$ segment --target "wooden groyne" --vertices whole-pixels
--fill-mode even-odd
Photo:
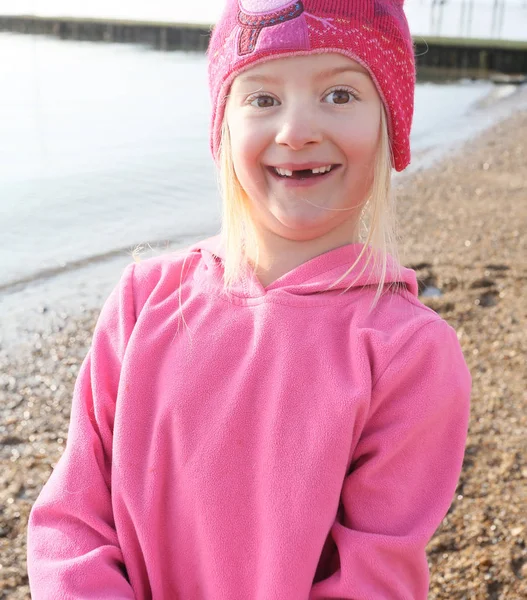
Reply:
[[[208,45],[211,29],[211,25],[187,24],[174,24],[159,22],[146,22],[65,17],[5,16],[0,16],[0,31],[40,35],[47,35],[67,40],[119,43],[144,44],[162,50],[206,51]]]
[[[212,26],[208,24],[175,24],[159,22],[146,22],[64,17],[0,16],[0,31],[54,36],[60,39],[98,42],[144,44],[162,50],[206,51]],[[527,75],[527,41],[514,41],[487,39],[432,37],[424,37],[414,37],[418,69],[421,75],[484,77],[497,73],[520,76]]]
[[[491,74],[501,74],[521,76],[527,75],[527,41],[512,41],[497,39],[454,38],[440,37],[415,37],[414,42],[418,68],[421,74],[445,74],[472,77],[487,77]]]

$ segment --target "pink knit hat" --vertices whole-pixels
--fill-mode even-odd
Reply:
[[[213,108],[211,134],[211,147],[213,155],[217,161],[226,101],[233,79],[243,71],[265,60],[286,56],[333,52],[343,54],[357,61],[368,70],[386,108],[395,170],[401,171],[410,163],[410,147],[409,138],[414,108],[415,64],[413,45],[406,18],[402,8],[403,0],[226,0],[226,7],[213,32],[208,50],[209,66],[209,82]]]

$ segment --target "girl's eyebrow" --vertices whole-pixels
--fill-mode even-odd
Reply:
[[[326,70],[322,72],[317,75],[316,79],[325,79],[341,74],[348,72],[352,72],[364,75],[369,76],[367,70],[363,67],[357,63],[331,69]]]
[[[238,79],[239,83],[245,84],[246,83],[257,83],[261,82],[266,83],[279,83],[281,80],[275,77],[263,75],[250,75],[248,76],[240,76]]]
[[[327,79],[334,76],[348,72],[352,72],[367,76],[368,76],[368,72],[361,65],[357,64],[358,65],[350,65],[329,69],[318,73],[315,78],[317,80]],[[245,76],[241,75],[239,78],[240,83],[272,83],[276,84],[282,82],[281,78],[263,74],[261,75],[249,75]]]

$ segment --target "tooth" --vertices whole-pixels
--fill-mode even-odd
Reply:
[[[291,177],[293,173],[294,172],[286,169],[275,167],[275,171],[281,176],[286,176]]]
[[[323,174],[330,171],[332,167],[329,165],[330,166],[325,166],[318,168],[316,168],[312,169],[313,174]]]

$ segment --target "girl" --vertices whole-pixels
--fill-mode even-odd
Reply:
[[[390,171],[408,165],[415,74],[412,44],[402,7],[394,0],[242,0],[229,0],[210,44],[210,83],[213,102],[212,149],[220,169],[224,206],[223,233],[184,252],[131,265],[104,307],[75,389],[67,448],[33,508],[29,522],[28,565],[33,598],[155,599],[212,600],[426,599],[429,578],[425,547],[449,508],[463,460],[469,409],[470,379],[455,333],[438,315],[418,302],[415,273],[398,265],[392,248]]]

